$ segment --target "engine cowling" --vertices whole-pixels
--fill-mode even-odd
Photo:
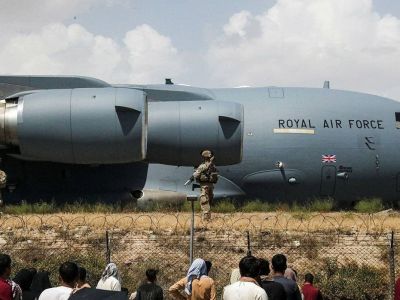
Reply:
[[[229,165],[241,162],[243,137],[243,110],[242,105],[233,102],[219,101],[209,101],[192,101],[158,102],[149,103],[149,113],[148,118],[149,122],[148,133],[147,157],[149,161],[173,165],[183,165],[192,166],[199,162],[201,150],[208,149],[212,149],[216,157],[218,165]]]
[[[19,146],[21,157],[31,159],[66,163],[85,164],[100,164],[134,162],[144,160],[146,152],[145,133],[146,98],[144,93],[138,90],[119,88],[103,88],[99,89],[78,89],[39,91],[21,95],[7,100],[0,120],[4,120],[4,129],[0,135],[3,143]]]
[[[185,166],[193,166],[201,161],[200,152],[204,149],[212,149],[216,156],[218,165],[229,165],[241,162],[243,135],[243,106],[233,102],[211,100],[195,101],[183,101],[147,102],[146,95],[143,91],[127,88],[106,87],[101,88],[63,89],[31,91],[15,95],[0,103],[0,144],[19,147],[19,157],[23,159],[78,164],[111,164],[146,161],[146,162]]]

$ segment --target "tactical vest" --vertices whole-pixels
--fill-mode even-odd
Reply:
[[[202,183],[213,183],[213,184],[217,183],[218,179],[218,171],[215,166],[214,164],[210,163],[209,167],[206,170],[202,172],[201,173],[199,177],[199,182]]]

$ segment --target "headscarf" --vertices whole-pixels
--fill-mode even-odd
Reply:
[[[115,263],[109,263],[106,267],[102,274],[101,279],[103,281],[104,281],[110,277],[115,277],[119,282],[120,280],[118,269]]]
[[[43,271],[39,271],[34,277],[32,281],[31,288],[31,290],[38,293],[38,294],[42,293],[45,289],[51,288],[51,285],[49,277],[49,272]]]
[[[290,279],[294,281],[297,281],[297,276],[295,272],[292,270],[294,269],[288,268],[285,271],[284,276],[285,278]]]
[[[20,286],[23,291],[29,290],[31,286],[33,279],[36,273],[36,270],[34,269],[21,269],[16,275],[14,278],[14,281]]]
[[[20,286],[15,282],[12,280],[8,279],[7,281],[11,287],[12,289],[12,296],[14,300],[22,300],[22,290]]]
[[[192,281],[195,279],[199,279],[203,276],[207,276],[207,269],[205,261],[203,259],[197,258],[199,259],[194,260],[189,269],[187,275],[187,282],[185,286],[185,292],[187,295],[191,295],[192,291]]]

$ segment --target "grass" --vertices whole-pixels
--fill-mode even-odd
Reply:
[[[0,211],[6,214],[18,215],[35,214],[68,213],[74,214],[81,213],[95,213],[110,214],[140,212],[191,212],[191,205],[190,200],[180,204],[172,203],[151,203],[146,207],[138,208],[133,201],[124,203],[108,203],[100,202],[94,203],[82,201],[78,201],[70,203],[58,203],[54,202],[45,202],[13,204],[2,207]],[[294,202],[290,203],[286,202],[279,202],[271,203],[257,199],[240,202],[231,199],[227,199],[214,201],[212,208],[212,212],[221,213],[230,213],[241,212],[245,213],[260,212],[273,212],[277,211],[291,213],[296,215],[301,214],[301,215],[316,212],[330,212],[335,211],[334,200],[331,198],[315,198],[306,203]],[[377,198],[361,199],[354,207],[354,211],[360,213],[374,213],[385,209],[381,199]],[[200,211],[200,205],[197,200],[194,203],[196,213]]]
[[[357,202],[354,208],[357,212],[362,213],[373,213],[378,212],[384,210],[384,206],[381,199],[379,198],[365,198],[367,199],[363,199]]]
[[[28,203],[24,202],[20,204],[7,205],[1,208],[1,211],[6,214],[20,215],[29,214],[41,214],[64,213],[108,213],[112,212],[119,213],[123,211],[123,210],[120,204],[91,203],[79,202],[69,203],[65,203],[61,204],[53,202],[46,202]]]

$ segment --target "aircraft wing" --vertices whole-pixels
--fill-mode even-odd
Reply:
[[[0,75],[0,99],[3,99],[13,94],[25,91],[32,90],[62,89],[83,88],[94,88],[111,87],[108,83],[94,78],[78,76],[18,76]]]

